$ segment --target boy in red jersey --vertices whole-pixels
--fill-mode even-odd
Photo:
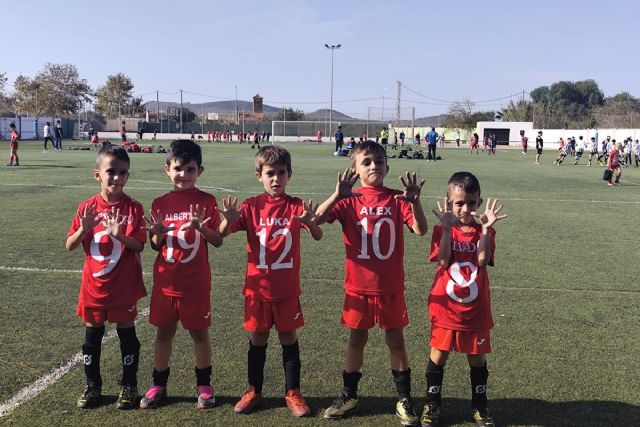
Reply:
[[[140,408],[155,408],[163,403],[167,396],[167,383],[170,372],[169,365],[173,339],[179,319],[184,329],[188,330],[194,342],[196,365],[195,370],[198,409],[206,409],[215,406],[214,391],[210,384],[212,347],[209,338],[208,328],[211,323],[210,293],[211,289],[211,272],[208,257],[207,242],[218,248],[223,243],[218,228],[220,221],[215,197],[195,187],[197,179],[203,172],[201,149],[199,145],[189,140],[177,140],[171,143],[165,167],[165,171],[173,184],[173,191],[153,200],[149,225],[151,247],[159,252],[154,265],[153,278],[154,282],[150,308],[150,323],[157,327],[154,356],[153,385],[141,400]]]
[[[5,166],[19,166],[19,158],[17,153],[18,149],[18,145],[19,135],[18,130],[17,132],[15,123],[10,123],[9,127],[11,131],[10,148],[10,161]],[[15,164],[13,163],[15,158]]]
[[[428,231],[427,224],[419,199],[424,180],[418,184],[415,173],[400,177],[404,192],[385,187],[383,181],[389,170],[384,147],[372,141],[367,141],[353,148],[351,156],[353,169],[348,169],[339,174],[335,192],[317,209],[316,223],[339,221],[342,225],[346,252],[344,285],[345,297],[341,321],[350,331],[343,374],[343,391],[331,406],[325,410],[324,417],[330,419],[342,418],[357,410],[357,386],[362,375],[360,371],[363,363],[365,345],[368,339],[368,330],[378,324],[385,332],[386,342],[389,348],[392,373],[399,396],[395,410],[403,425],[418,425],[410,393],[410,369],[404,342],[403,328],[409,323],[404,296],[403,243],[403,224],[407,225],[415,234],[423,235]],[[362,187],[353,193],[352,188],[359,177]]]
[[[123,190],[128,178],[130,162],[127,152],[119,147],[109,146],[98,153],[93,174],[95,179],[100,182],[101,192],[80,204],[67,234],[66,247],[70,252],[82,245],[85,257],[77,309],[77,313],[85,325],[85,341],[82,347],[87,385],[76,405],[81,408],[91,408],[99,405],[101,401],[102,379],[100,373],[101,344],[106,322],[116,323],[122,357],[123,376],[120,383],[121,389],[116,406],[120,409],[134,408],[137,404],[137,374],[140,344],[136,336],[134,320],[137,314],[136,302],[146,295],[142,274],[140,255],[146,241],[142,205],[125,194]]]
[[[246,200],[236,210],[236,200],[223,200],[225,219],[219,228],[223,236],[240,231],[246,231],[248,260],[243,293],[245,297],[244,328],[251,333],[248,355],[248,375],[249,387],[235,406],[235,413],[248,413],[261,405],[264,366],[270,329],[275,326],[282,347],[283,363],[285,374],[286,403],[294,415],[300,417],[310,415],[310,410],[300,392],[300,374],[301,366],[297,330],[305,324],[299,299],[300,291],[300,229],[305,228],[316,241],[322,239],[322,230],[312,221],[314,209],[311,201],[307,204],[300,199],[286,194],[286,186],[292,173],[290,152],[279,146],[272,145],[259,149],[255,156],[256,176],[265,189],[264,193]]]
[[[435,277],[429,297],[429,314],[431,323],[430,356],[426,371],[427,385],[427,400],[421,420],[422,426],[436,426],[439,418],[444,367],[451,350],[466,354],[470,366],[473,418],[478,426],[493,426],[493,420],[488,414],[486,393],[488,373],[485,354],[491,351],[489,331],[493,326],[487,265],[493,266],[495,245],[495,231],[492,226],[499,220],[504,219],[507,215],[498,215],[502,208],[496,199],[488,199],[484,214],[476,219],[476,212],[482,203],[480,185],[476,177],[468,172],[457,172],[450,178],[443,207],[438,201],[438,211],[433,211],[441,222],[434,227],[429,260],[438,263]]]

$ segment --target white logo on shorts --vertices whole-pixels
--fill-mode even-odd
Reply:
[[[298,320],[300,318],[301,314],[301,312],[297,312],[294,316],[293,318],[294,320]]]
[[[123,366],[132,366],[135,360],[135,355],[131,354],[129,355],[125,355],[123,358]]]
[[[137,305],[133,305],[129,310],[128,308],[128,312],[133,312],[135,310],[136,306]]]
[[[477,345],[481,345],[487,340],[483,338],[484,339],[481,339],[477,341]]]
[[[486,393],[487,385],[477,385],[475,388],[475,393],[478,394],[482,394]]]
[[[84,365],[86,365],[88,366],[92,364],[92,355],[85,354],[84,357]]]
[[[428,389],[427,393],[430,394],[436,394],[440,393],[441,386],[430,386]]]
[[[211,314],[210,310],[204,317],[204,319],[209,319],[209,318]]]

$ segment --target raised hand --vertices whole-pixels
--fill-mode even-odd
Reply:
[[[357,193],[353,193],[353,185],[357,182],[358,176],[355,170],[356,169],[348,168],[343,171],[345,172],[338,173],[337,177],[337,181],[336,188],[335,192],[339,199],[342,199],[352,197],[357,197],[362,196]]]
[[[314,219],[317,207],[313,205],[313,201],[310,199],[308,203],[303,201],[303,214],[299,216],[293,214],[293,219],[298,220],[304,224],[310,225],[313,220]]]
[[[81,222],[81,227],[84,232],[87,232],[100,223],[99,217],[96,213],[96,205],[85,205],[82,213],[78,213],[78,216]]]
[[[164,225],[163,217],[159,208],[155,213],[150,209],[150,213],[151,221],[145,215],[144,219],[145,219],[149,226],[144,228],[160,238],[164,237],[167,233],[176,229],[176,227],[172,225],[168,227]]]
[[[234,221],[240,216],[240,212],[243,208],[237,206],[238,201],[236,197],[231,196],[222,199],[223,205],[223,209],[218,208],[218,210],[224,217],[228,223],[232,223]]]
[[[198,204],[196,204],[194,209],[194,205],[190,205],[190,213],[189,215],[190,221],[182,225],[180,229],[186,229],[193,228],[199,231],[211,220],[211,216],[207,217],[206,214],[207,209],[204,206],[201,210]]]
[[[417,184],[416,172],[407,172],[406,173],[406,181],[404,176],[399,177],[404,190],[403,194],[394,196],[396,200],[397,199],[402,199],[407,201],[413,204],[419,201],[421,190],[426,181],[423,178],[420,183],[421,184]]]
[[[486,206],[485,211],[479,218],[480,223],[486,228],[492,227],[497,221],[507,218],[507,215],[498,215],[502,209],[503,205],[496,206],[498,203],[498,199],[494,199],[488,198]]]
[[[445,196],[442,206],[439,201],[437,202],[438,210],[431,210],[434,214],[440,221],[442,226],[446,229],[459,223],[459,219],[453,214],[452,209],[452,202]]]
[[[101,222],[104,226],[107,233],[117,238],[122,234],[121,226],[126,223],[126,218],[124,215],[121,217],[119,208],[112,207],[111,211],[105,211],[103,220]]]

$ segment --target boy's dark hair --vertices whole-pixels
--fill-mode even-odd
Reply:
[[[96,160],[96,167],[99,167],[100,162],[102,158],[109,156],[113,157],[117,159],[125,161],[130,164],[130,159],[128,154],[126,150],[122,147],[110,144],[105,144],[100,150],[97,155]]]
[[[16,128],[16,127],[15,123],[10,123],[9,127],[12,128]]]
[[[255,160],[256,172],[261,173],[263,166],[267,165],[271,166],[276,165],[285,165],[290,177],[292,173],[291,158],[290,153],[283,147],[276,145],[271,145],[260,148],[255,155]]]
[[[452,175],[448,182],[448,187],[459,187],[463,189],[466,193],[476,193],[481,194],[481,190],[479,182],[477,178],[471,173],[462,171],[463,172],[457,172]]]
[[[193,141],[189,139],[179,139],[172,142],[169,149],[166,164],[169,165],[174,160],[182,165],[194,160],[197,164],[199,168],[202,164],[202,156],[201,147]]]
[[[385,164],[387,160],[386,152],[383,146],[371,140],[364,141],[366,142],[356,144],[351,151],[350,156],[352,163],[352,168],[354,165],[355,159],[358,154],[361,153],[371,152],[376,155],[381,155],[385,158]]]

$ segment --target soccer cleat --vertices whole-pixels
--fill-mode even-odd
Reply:
[[[421,421],[421,427],[434,427],[439,425],[440,409],[440,405],[432,402],[428,402],[424,407],[422,416]]]
[[[117,409],[126,410],[136,408],[138,403],[138,391],[136,386],[126,384],[122,385],[120,391],[116,404]]]
[[[209,386],[198,386],[197,389],[198,401],[196,405],[197,409],[209,409],[214,407],[216,402],[213,387]]]
[[[488,412],[487,408],[482,408],[478,409],[473,409],[473,418],[475,422],[477,427],[494,427],[495,425],[494,421]]]
[[[260,393],[256,393],[254,387],[250,386],[243,394],[240,399],[236,404],[234,408],[234,412],[240,414],[247,414],[253,411],[262,405],[263,401],[262,394]]]
[[[311,415],[311,410],[303,398],[299,389],[295,389],[293,390],[289,390],[286,395],[285,398],[286,403],[289,408],[294,416],[299,417],[303,417]]]
[[[406,426],[419,426],[420,422],[415,412],[413,403],[410,398],[402,398],[397,402],[396,407],[396,415],[401,419],[401,425]]]
[[[101,387],[90,384],[87,384],[85,388],[83,393],[77,402],[77,408],[88,409],[93,408],[99,405],[101,401],[102,397],[101,392]]]
[[[357,407],[358,400],[349,396],[343,392],[333,403],[331,407],[327,408],[324,413],[324,418],[329,419],[339,419],[356,412],[358,408]]]
[[[158,386],[154,385],[148,390],[144,396],[140,401],[140,409],[154,409],[163,404],[167,397],[167,387]]]

